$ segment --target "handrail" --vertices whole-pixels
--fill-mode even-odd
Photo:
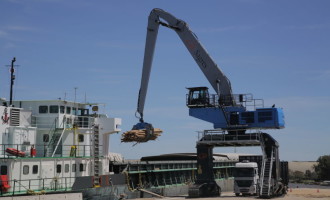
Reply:
[[[47,191],[66,191],[71,189],[74,182],[69,180],[71,179],[75,179],[77,177],[73,177],[69,176],[71,177],[64,177],[42,178],[35,179],[19,180],[15,179],[11,180],[8,180],[8,184],[12,186],[7,193],[0,193],[0,197],[7,196],[12,196],[21,194],[24,192],[26,192],[30,194],[39,194],[35,191],[40,191],[39,193],[44,194]]]
[[[20,158],[24,159],[25,158],[33,158],[30,154],[30,150],[32,146],[32,144],[4,144],[0,145],[0,159],[16,158]],[[62,152],[62,156],[57,156],[54,153],[54,157],[92,157],[92,152],[94,148],[94,145],[77,145],[77,149],[78,147],[80,152],[79,154],[75,154],[72,156],[70,156],[70,153],[72,145],[60,145],[63,147]],[[7,152],[6,151],[7,148],[11,148],[21,150],[20,152],[24,152],[26,156],[19,156],[22,154],[11,154]],[[46,145],[34,145],[34,146],[37,150],[40,149],[45,149]],[[38,156],[38,153],[36,158],[46,158],[47,156],[43,154],[43,155]],[[102,152],[103,146],[104,145],[100,145],[99,151]],[[25,149],[24,151],[20,149]]]

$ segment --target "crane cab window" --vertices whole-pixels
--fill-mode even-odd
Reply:
[[[208,89],[207,87],[198,87],[196,88],[188,88],[189,90],[187,102],[187,106],[190,107],[205,107],[210,105],[210,103]]]

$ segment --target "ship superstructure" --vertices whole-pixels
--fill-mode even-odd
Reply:
[[[92,103],[81,103],[59,100],[52,100],[50,101],[17,101],[13,102],[12,106],[6,106],[7,102],[3,101],[0,107],[0,114],[2,114],[0,128],[0,150],[1,192],[9,194],[31,191],[51,191],[70,190],[75,182],[77,177],[99,177],[105,174],[109,174],[109,134],[120,132],[121,118],[109,118],[107,115],[99,113],[100,105]],[[93,183],[94,187],[100,184],[97,178]]]

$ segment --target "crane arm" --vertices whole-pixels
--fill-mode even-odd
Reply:
[[[235,105],[232,95],[231,85],[229,79],[225,75],[219,68],[199,41],[195,35],[189,28],[188,24],[182,20],[178,19],[169,13],[161,9],[153,9],[149,15],[147,32],[145,49],[142,74],[141,85],[139,92],[138,101],[137,112],[140,116],[140,122],[143,122],[143,113],[144,107],[148,86],[152,64],[155,47],[156,42],[158,33],[159,25],[167,27],[175,31],[178,35],[210,83],[213,88],[219,96],[225,96],[231,100],[228,101],[224,104],[230,106]],[[167,22],[161,21],[161,19]]]

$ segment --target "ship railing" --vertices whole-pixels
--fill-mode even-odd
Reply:
[[[39,116],[33,116],[31,120],[31,124],[33,127],[49,129],[56,129],[71,128],[75,127],[80,128],[92,128],[93,125],[95,121],[95,116],[81,116],[62,114],[58,114],[54,116],[43,116],[37,115]]]
[[[47,157],[47,150],[48,144],[46,143],[42,145],[24,144],[4,144],[0,145],[0,159],[15,158],[29,158],[33,157],[40,158]],[[54,157],[93,157],[95,149],[94,145],[60,145],[56,152],[55,151]],[[101,156],[103,151],[103,147],[101,144],[99,147],[99,153]]]
[[[74,177],[54,177],[52,178],[40,178],[36,179],[18,180],[16,179],[12,180],[8,180],[8,185],[11,187],[5,192],[1,190],[0,191],[0,197],[3,196],[11,196],[24,194],[28,193],[29,194],[44,194],[48,192],[61,191],[70,191],[74,182],[76,178]]]

